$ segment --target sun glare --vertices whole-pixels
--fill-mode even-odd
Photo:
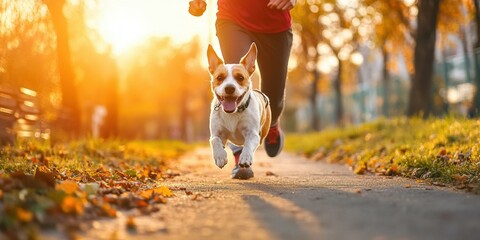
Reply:
[[[211,32],[212,24],[208,15],[200,17],[194,17],[188,14],[188,1],[148,0],[137,1],[133,0],[106,0],[101,2],[101,12],[99,17],[97,26],[99,32],[106,42],[112,45],[115,54],[121,53],[136,45],[140,44],[152,36],[165,37],[170,37],[175,42],[180,43],[188,41],[198,34],[206,42]],[[209,5],[211,12],[216,10]]]

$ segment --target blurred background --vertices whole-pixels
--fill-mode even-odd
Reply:
[[[207,0],[207,12],[201,17],[193,17],[188,12],[188,0],[0,0],[0,135],[2,142],[11,142],[15,137],[60,138],[92,137],[130,139],[173,139],[187,141],[204,141],[209,137],[208,122],[211,95],[205,48],[210,42],[219,53],[214,26],[217,1]],[[366,122],[383,117],[413,116],[438,117],[449,115],[464,117],[476,117],[480,106],[478,94],[480,73],[478,59],[480,19],[477,0],[297,0],[296,7],[292,10],[294,41],[289,69],[286,106],[282,119],[284,130],[291,132],[305,132]],[[257,85],[260,80],[257,73],[254,78]]]

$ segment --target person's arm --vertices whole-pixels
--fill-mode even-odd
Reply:
[[[267,6],[271,8],[284,11],[289,10],[291,10],[294,6],[296,2],[296,0],[270,0]]]
[[[193,0],[189,2],[189,13],[194,16],[202,16],[206,9],[207,5],[205,1],[203,0]]]

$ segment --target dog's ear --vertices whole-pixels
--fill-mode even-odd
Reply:
[[[240,61],[241,64],[245,66],[250,75],[255,71],[255,63],[257,56],[257,48],[255,43],[252,43],[248,52]]]
[[[214,50],[211,44],[208,45],[207,54],[209,66],[209,71],[212,75],[214,72],[220,64],[224,64],[223,63],[222,59],[220,59]]]

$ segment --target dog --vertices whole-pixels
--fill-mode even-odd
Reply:
[[[207,53],[213,98],[211,105],[210,120],[210,144],[214,161],[219,168],[223,168],[227,163],[227,154],[225,147],[227,140],[233,144],[239,146],[243,146],[238,163],[241,168],[247,168],[252,165],[255,151],[263,141],[269,131],[271,118],[271,111],[268,97],[263,93],[258,90],[253,90],[253,86],[251,77],[256,68],[255,64],[257,56],[257,47],[253,42],[246,55],[242,57],[238,64],[224,64],[224,62],[216,53],[211,45],[208,46]]]

